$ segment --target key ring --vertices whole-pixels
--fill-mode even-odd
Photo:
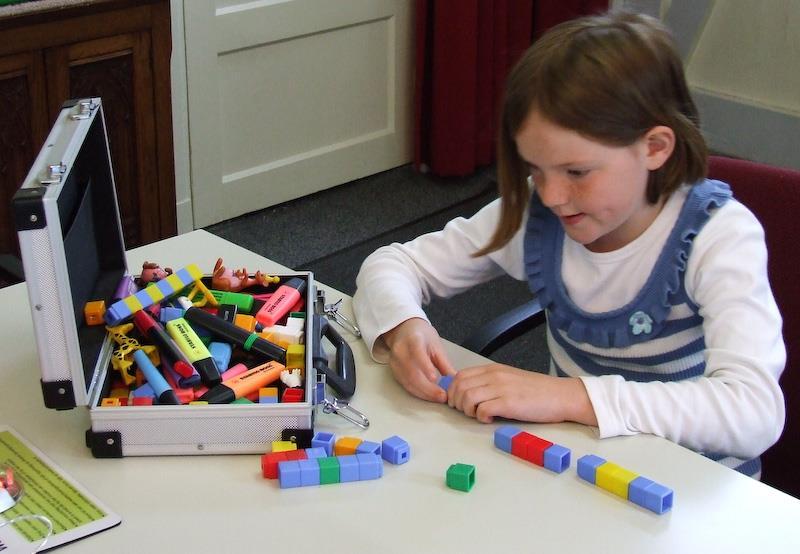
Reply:
[[[331,399],[323,396],[322,403],[322,409],[325,414],[335,413],[354,424],[364,429],[368,428],[370,424],[369,420],[363,413],[354,408],[347,402],[335,398]]]
[[[326,315],[349,332],[360,338],[362,336],[358,326],[348,318],[339,312],[339,309],[342,303],[342,299],[339,299],[338,301],[332,304],[328,304],[324,305],[324,311]]]

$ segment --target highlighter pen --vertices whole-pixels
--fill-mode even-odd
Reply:
[[[196,370],[175,342],[159,323],[145,310],[140,310],[135,313],[133,319],[137,328],[143,335],[147,337],[158,347],[160,354],[169,360],[173,370],[183,378],[191,379],[193,375],[198,375]]]
[[[165,404],[178,405],[180,403],[175,393],[164,378],[159,372],[142,349],[137,349],[134,353],[133,357],[155,394],[158,404]]]
[[[286,369],[284,365],[274,361],[270,361],[253,368],[233,378],[224,381],[201,396],[199,400],[215,404],[228,403],[252,393],[265,386],[278,380],[282,371]]]
[[[166,358],[162,356],[161,363],[162,373],[168,382],[173,389],[179,388],[182,389],[190,389],[202,382],[199,374],[196,370],[189,376],[185,377],[177,372],[171,362]],[[170,377],[175,384],[170,383]]]
[[[223,382],[233,378],[246,372],[248,369],[243,363],[239,363],[224,371],[221,375]],[[199,400],[201,396],[208,392],[209,388],[202,385],[194,389],[194,395],[195,399]]]
[[[300,278],[291,278],[283,284],[274,292],[270,298],[259,310],[256,314],[255,319],[267,327],[272,326],[285,315],[300,298],[305,289],[306,285],[305,281]]]
[[[213,359],[205,346],[192,328],[184,318],[177,318],[167,322],[166,327],[168,333],[175,341],[200,374],[202,382],[208,386],[218,385],[221,381],[220,373]]]
[[[191,302],[186,297],[179,297],[178,302],[185,308],[184,319],[201,327],[225,341],[241,346],[244,350],[257,353],[283,364],[286,360],[286,349],[240,327],[198,308],[191,306]]]

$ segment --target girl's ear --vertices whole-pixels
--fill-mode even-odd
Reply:
[[[644,135],[643,140],[645,147],[645,162],[648,170],[657,170],[667,161],[673,152],[675,147],[675,136],[674,132],[670,127],[664,126],[655,126]]]

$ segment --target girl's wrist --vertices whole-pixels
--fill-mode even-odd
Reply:
[[[567,378],[568,387],[569,393],[568,398],[563,404],[568,408],[564,420],[591,426],[597,426],[597,418],[592,404],[585,386],[580,378]]]

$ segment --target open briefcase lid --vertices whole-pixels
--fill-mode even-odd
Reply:
[[[41,367],[44,399],[47,407],[64,409],[88,403],[100,366],[101,351],[108,343],[104,327],[84,324],[83,308],[88,301],[111,298],[118,283],[127,271],[125,253],[107,137],[100,98],[66,101],[25,180],[13,199],[13,207]]]

